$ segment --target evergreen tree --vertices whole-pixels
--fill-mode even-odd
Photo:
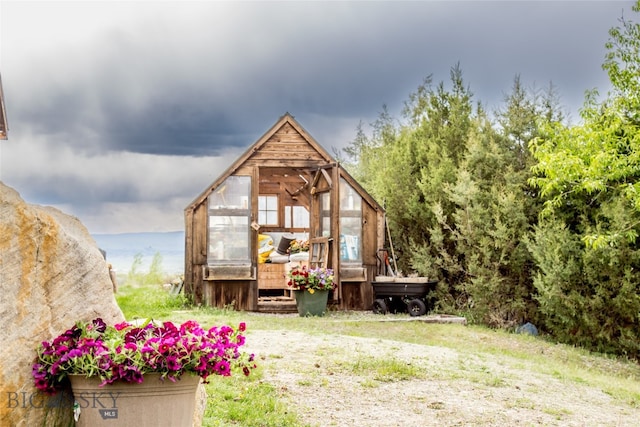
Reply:
[[[360,166],[373,175],[364,178],[373,194],[384,201],[401,270],[406,273],[415,272],[439,280],[437,299],[440,309],[449,312],[463,312],[473,320],[497,326],[510,326],[535,317],[535,302],[532,297],[531,265],[532,259],[523,242],[531,227],[529,221],[536,220],[535,194],[527,184],[532,158],[524,148],[536,134],[538,123],[547,111],[539,98],[525,90],[517,76],[512,93],[506,98],[506,111],[498,113],[501,125],[496,127],[481,108],[474,109],[470,90],[465,86],[459,65],[451,69],[451,87],[448,91],[442,82],[434,88],[430,76],[411,94],[403,112],[405,123],[399,126],[384,112],[373,126],[375,130],[371,139],[367,139],[360,132],[349,153],[360,153]]]
[[[434,89],[429,76],[405,104],[403,114],[408,123],[401,130],[397,139],[387,156],[394,182],[386,186],[385,193],[390,220],[392,235],[401,255],[400,264],[404,271],[418,270],[431,277],[445,278],[444,287],[456,283],[459,272],[454,266],[455,260],[446,263],[441,260],[455,256],[455,245],[449,233],[445,233],[437,246],[431,244],[431,231],[439,222],[433,209],[440,208],[448,223],[454,207],[448,199],[445,189],[447,185],[455,183],[458,166],[466,150],[466,142],[472,123],[472,92],[465,86],[460,66],[456,64],[450,72],[451,89],[447,90],[442,82]],[[424,263],[438,258],[439,263]]]

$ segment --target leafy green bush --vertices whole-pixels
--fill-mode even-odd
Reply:
[[[534,280],[543,328],[554,336],[557,340],[600,352],[622,354],[632,358],[640,359],[640,331],[637,326],[640,309],[640,281],[636,273],[640,267],[640,250],[629,244],[596,248],[585,245],[580,234],[575,233],[558,221],[548,221],[538,227],[530,247],[540,271]]]

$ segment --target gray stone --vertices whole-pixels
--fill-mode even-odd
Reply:
[[[516,329],[516,333],[522,334],[526,334],[534,336],[538,336],[538,331],[536,327],[532,323],[528,322],[522,325],[521,325]]]
[[[55,418],[58,411],[67,413],[69,399],[59,395],[49,398],[38,393],[33,385],[31,370],[36,348],[42,340],[49,340],[68,329],[78,320],[89,320],[99,317],[111,324],[123,321],[124,317],[114,298],[114,287],[110,278],[108,265],[92,237],[78,219],[53,208],[27,204],[16,191],[0,183],[0,319],[3,323],[0,332],[0,425],[13,426],[56,425]]]

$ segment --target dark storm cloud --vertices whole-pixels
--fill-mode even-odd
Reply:
[[[15,113],[18,118],[34,124],[37,132],[60,137],[80,150],[122,150],[141,153],[204,155],[217,155],[223,148],[248,146],[264,129],[265,124],[288,111],[296,114],[359,115],[363,105],[380,106],[399,85],[404,86],[403,72],[411,67],[397,57],[405,49],[391,49],[399,34],[396,30],[388,32],[383,28],[384,13],[358,4],[348,6],[289,3],[273,10],[272,4],[253,4],[250,11],[209,10],[212,17],[220,12],[233,22],[251,22],[223,34],[216,32],[214,23],[210,29],[194,23],[198,37],[184,36],[190,25],[181,21],[177,27],[160,22],[146,21],[137,31],[131,28],[110,30],[92,37],[95,50],[75,46],[63,49],[59,54],[45,56],[28,71],[30,81],[39,83],[27,87],[23,93],[30,99],[40,99],[38,103],[24,103],[29,108]]]
[[[68,204],[81,205],[93,205],[97,203],[130,202],[138,201],[144,198],[139,189],[127,182],[115,180],[104,181],[84,180],[72,175],[55,175],[51,176],[31,176],[30,181],[30,189],[28,193],[29,197],[40,201],[41,204],[52,205]]]
[[[378,3],[291,3],[242,3],[235,9],[215,5],[204,8],[199,20],[192,23],[167,18],[142,20],[139,27],[118,27],[93,36],[92,49],[74,46],[47,57],[31,69],[31,81],[37,81],[28,97],[40,100],[25,111],[18,110],[16,120],[33,123],[37,132],[56,135],[83,151],[123,151],[172,155],[218,155],[224,149],[249,146],[271,122],[287,111],[299,116],[312,115],[369,118],[384,104],[399,106],[427,75],[434,74],[434,81],[448,80],[448,70],[458,62],[477,100],[495,106],[515,75],[521,73],[523,81],[545,86],[553,80],[561,93],[570,93],[572,103],[600,80],[585,87],[573,87],[583,81],[570,74],[582,71],[576,61],[593,60],[592,52],[601,59],[607,30],[612,23],[603,21],[600,13],[613,7],[595,2],[454,2],[451,6],[438,2]],[[183,5],[184,9],[200,7],[199,3]]]
[[[291,113],[326,149],[341,148],[354,138],[359,121],[372,124],[385,104],[394,116],[399,116],[403,104],[429,74],[449,88],[449,70],[458,62],[476,103],[481,102],[490,112],[499,107],[517,74],[524,85],[541,89],[553,82],[565,108],[576,114],[586,90],[597,86],[605,94],[609,82],[601,68],[608,31],[634,2],[578,1],[266,2],[54,2],[2,2],[1,13],[1,68],[10,129],[8,143],[3,143],[1,178],[34,202],[64,206],[93,224],[114,223],[127,229],[170,220],[172,230],[181,227],[181,209],[286,112]]]
[[[106,114],[112,124],[102,132],[112,150],[171,155],[193,155],[198,156],[219,155],[222,148],[246,146],[247,140],[233,118],[227,116],[225,112],[213,109],[205,105],[194,105],[185,100],[184,104],[175,104],[161,103],[139,112],[117,111]]]

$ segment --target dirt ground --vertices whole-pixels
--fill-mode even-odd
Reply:
[[[245,350],[255,353],[264,368],[264,380],[276,386],[282,396],[309,426],[400,426],[404,427],[433,426],[640,426],[640,410],[614,399],[599,389],[562,380],[560,375],[546,375],[528,369],[524,362],[506,364],[487,356],[470,357],[446,348],[390,341],[334,335],[310,334],[294,331],[250,331]],[[388,378],[368,366],[377,360],[394,360],[408,365],[417,375],[409,378]]]

